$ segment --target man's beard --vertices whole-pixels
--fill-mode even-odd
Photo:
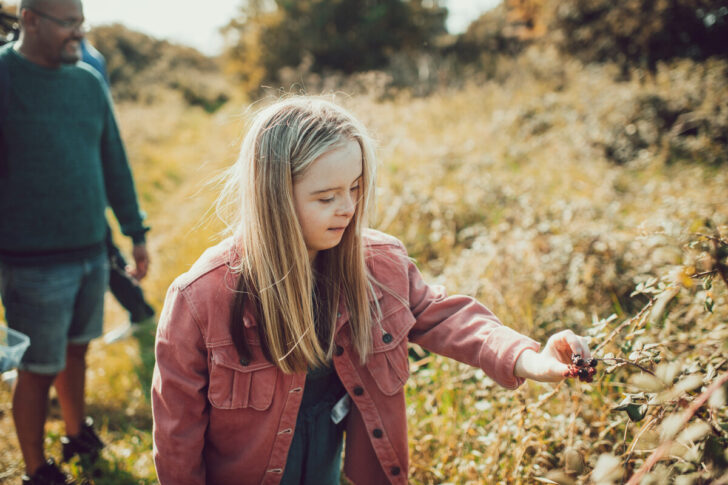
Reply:
[[[72,52],[70,52],[65,48],[61,51],[60,58],[61,63],[66,64],[76,64],[82,58],[82,54],[80,44],[79,44],[77,48]]]

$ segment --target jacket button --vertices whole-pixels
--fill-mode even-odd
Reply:
[[[336,345],[335,350],[334,352],[336,356],[341,356],[344,352],[344,350],[342,346]]]
[[[383,342],[387,344],[391,343],[393,340],[393,338],[391,334],[387,333],[385,333],[382,338]]]
[[[383,436],[383,432],[381,429],[377,428],[373,430],[373,436],[376,438],[382,438]]]
[[[390,469],[391,474],[395,476],[399,475],[401,470],[400,469],[399,467],[395,466]]]
[[[354,388],[353,391],[356,396],[361,396],[364,392],[363,388],[359,386],[358,386]]]
[[[245,359],[240,359],[240,364],[243,366],[247,366],[249,365],[249,361]]]

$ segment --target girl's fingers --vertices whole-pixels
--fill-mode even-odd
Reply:
[[[560,381],[564,379],[568,376],[569,368],[567,365],[561,362],[559,362],[554,364],[550,370],[549,382],[556,382]]]
[[[579,354],[583,359],[587,360],[591,359],[591,353],[587,343],[586,338],[575,335],[572,331],[567,331],[564,337],[570,348],[571,354]]]
[[[563,330],[551,336],[550,341],[552,347],[558,359],[562,362],[567,363],[571,363],[571,356],[574,352],[570,341],[570,337],[575,335],[569,330]]]
[[[568,376],[568,366],[565,364],[556,360],[555,358],[551,358],[549,363],[541,368],[539,373],[536,375],[535,380],[542,382],[560,382]]]
[[[580,355],[584,360],[590,360],[592,355],[588,343],[588,338],[579,336],[570,330],[563,330],[551,336],[541,354],[545,359],[541,360],[538,364],[533,366],[536,371],[532,375],[535,380],[546,382],[558,382],[571,375],[570,370],[572,363],[572,356],[576,354]]]

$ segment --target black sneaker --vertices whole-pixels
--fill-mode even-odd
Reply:
[[[49,458],[44,465],[37,469],[33,476],[23,475],[22,480],[22,484],[27,485],[68,485],[76,483],[71,478],[59,469],[52,458]]]
[[[104,444],[93,429],[93,418],[87,417],[82,425],[80,434],[74,437],[68,436],[61,437],[63,462],[69,461],[74,455],[78,455],[84,464],[91,465],[97,461],[100,451],[104,446]]]

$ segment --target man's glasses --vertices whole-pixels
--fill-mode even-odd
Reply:
[[[34,8],[26,7],[37,15],[43,18],[51,21],[57,25],[65,29],[72,30],[83,30],[85,20],[84,18],[76,19],[61,19],[38,10]]]

